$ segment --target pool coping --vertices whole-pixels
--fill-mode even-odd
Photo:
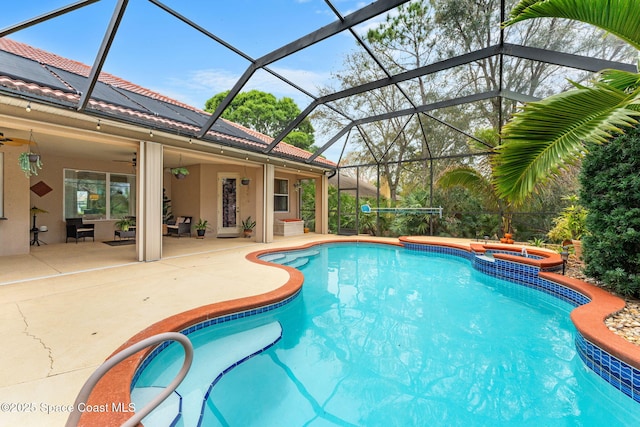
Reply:
[[[426,241],[418,238],[405,236],[399,238],[398,242],[382,241],[371,238],[361,238],[317,241],[298,246],[267,249],[256,251],[246,255],[246,259],[252,262],[283,269],[289,273],[289,279],[281,286],[266,293],[210,304],[180,313],[157,322],[133,336],[112,353],[109,358],[135,343],[162,332],[179,332],[201,322],[235,313],[275,304],[289,298],[300,290],[304,281],[302,272],[294,268],[261,260],[260,256],[270,253],[294,250],[300,250],[323,244],[342,243],[374,243],[402,247],[407,243],[445,247],[471,253],[480,253],[487,250],[501,250],[517,252],[521,246],[473,243],[456,243],[433,240]],[[557,267],[558,258],[562,266],[562,260],[558,254],[534,249],[527,246],[528,253],[542,256],[541,260],[495,252],[493,256],[499,259],[540,267],[540,277],[585,295],[591,301],[572,310],[570,316],[577,330],[586,340],[636,369],[640,371],[640,348],[609,330],[603,322],[606,318],[624,308],[625,301],[600,288],[580,280],[543,270]],[[153,347],[135,354],[117,365],[100,380],[89,397],[88,405],[110,405],[114,402],[122,403],[126,407],[131,401],[130,386],[137,369],[154,349]],[[126,412],[84,412],[77,426],[119,426],[132,416]]]

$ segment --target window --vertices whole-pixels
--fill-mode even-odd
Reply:
[[[274,212],[289,212],[289,203],[288,180],[284,179],[275,179],[274,184]]]
[[[117,219],[127,216],[135,216],[136,200],[136,194],[135,175],[115,174],[99,172],[72,170],[64,169],[64,208],[65,218],[81,217],[92,220],[107,219]]]

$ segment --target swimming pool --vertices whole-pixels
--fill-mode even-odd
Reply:
[[[178,390],[183,406],[183,417],[176,425],[280,425],[519,425],[638,425],[638,405],[585,368],[575,351],[573,327],[567,315],[573,306],[541,292],[487,276],[473,269],[467,260],[452,256],[415,252],[399,247],[369,244],[330,244],[291,254],[269,255],[271,260],[294,264],[306,275],[302,293],[280,308],[196,331],[188,335],[198,349],[194,363],[201,371],[193,370]],[[153,358],[137,378],[131,399],[141,408],[145,393],[171,380],[181,363],[181,350],[172,344]],[[156,416],[167,426],[179,395]],[[154,426],[152,419],[144,418],[145,426]]]

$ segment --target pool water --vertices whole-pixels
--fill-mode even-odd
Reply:
[[[306,277],[300,296],[280,309],[196,331],[188,336],[197,348],[192,371],[178,389],[183,407],[175,425],[232,426],[624,426],[640,425],[639,405],[586,368],[575,351],[574,329],[569,317],[572,306],[546,294],[475,271],[467,260],[452,256],[412,251],[396,246],[356,243],[321,245],[299,255],[271,256],[274,261],[295,262]],[[182,363],[182,348],[172,344],[159,354],[139,376],[132,395],[137,407],[142,407],[145,392],[170,382]],[[161,412],[144,420],[145,426],[166,425],[173,417],[170,402]],[[236,362],[246,358],[243,362],[221,374]]]

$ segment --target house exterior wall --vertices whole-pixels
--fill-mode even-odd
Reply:
[[[274,220],[292,219],[299,218],[299,200],[298,193],[295,189],[294,185],[297,181],[299,179],[295,173],[290,173],[286,171],[280,170],[275,170],[275,179],[284,179],[288,180],[289,208],[288,212],[274,212]]]
[[[27,179],[24,174],[19,168],[17,156],[9,162],[12,169],[14,165],[17,170],[16,179],[11,181],[22,187],[22,183],[25,183],[24,195],[28,198],[28,204],[25,215],[29,216],[29,208],[35,206],[49,212],[37,215],[37,226],[47,225],[48,232],[40,234],[40,239],[48,243],[60,243],[65,242],[66,234],[66,226],[64,214],[64,169],[71,169],[128,174],[135,174],[134,168],[127,163],[114,162],[110,159],[98,160],[89,160],[82,157],[59,157],[48,155],[42,157],[43,167],[37,174]],[[95,240],[113,240],[116,220],[85,220],[85,222],[95,224]],[[31,186],[42,181],[53,190],[41,197],[29,190]],[[5,194],[5,201],[9,196]],[[29,224],[27,231],[32,226]]]
[[[169,196],[172,201],[172,210],[174,217],[181,216],[192,216],[195,223],[201,218],[207,220],[209,224],[208,234],[216,235],[217,231],[219,215],[219,184],[218,180],[220,174],[236,174],[238,178],[247,177],[251,180],[249,185],[242,185],[239,181],[237,188],[238,218],[238,225],[249,216],[260,224],[261,220],[258,216],[257,207],[261,201],[256,195],[261,193],[261,183],[257,180],[256,168],[248,168],[237,165],[211,164],[186,165],[190,172],[184,179],[178,180],[170,175],[165,174],[165,188],[170,188]]]
[[[0,220],[0,256],[23,254],[29,253],[30,231],[31,225],[29,192],[30,182],[18,166],[18,157],[23,148],[4,145],[0,149],[4,154],[4,216],[7,220]]]

